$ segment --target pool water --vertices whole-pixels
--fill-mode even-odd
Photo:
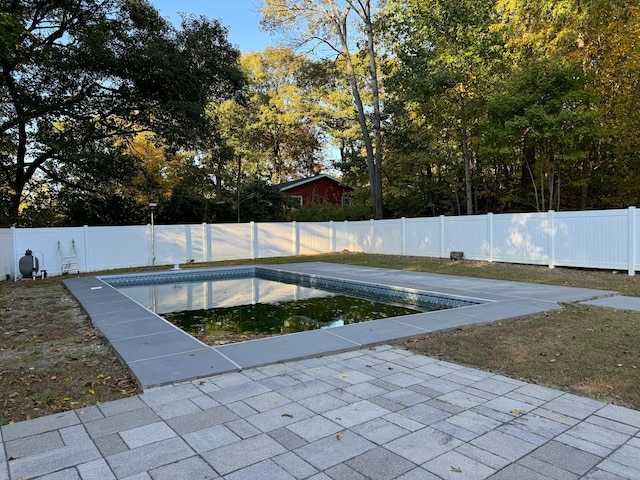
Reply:
[[[321,298],[310,298],[303,300],[279,302],[271,304],[257,304],[207,310],[187,311],[165,314],[165,318],[187,332],[195,336],[213,336],[229,332],[237,334],[265,334],[270,335],[292,333],[323,328],[329,328],[377,319],[418,313],[423,310],[340,295]]]
[[[148,283],[126,280],[120,284],[112,280],[120,291],[182,329],[208,343],[207,339],[224,338],[236,336],[252,338],[335,327],[373,320],[455,307],[443,299],[427,297],[377,286],[363,286],[337,281],[316,281],[312,279],[264,278],[255,274],[228,277],[200,279],[180,282]]]

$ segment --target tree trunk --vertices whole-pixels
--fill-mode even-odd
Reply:
[[[358,114],[358,121],[363,135],[363,139],[367,158],[367,168],[371,194],[374,210],[374,219],[378,219],[382,218],[382,200],[381,177],[377,172],[376,164],[376,156],[366,120],[366,116],[358,85],[356,76],[349,49],[347,34],[347,15],[344,15],[340,23],[336,22],[335,25],[336,32],[341,40],[341,52],[345,60],[347,75]]]

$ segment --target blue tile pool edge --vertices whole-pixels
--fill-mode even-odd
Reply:
[[[447,308],[458,308],[493,302],[489,300],[445,294],[411,288],[369,283],[361,281],[348,280],[329,276],[287,271],[256,266],[228,267],[208,269],[194,269],[176,270],[135,274],[102,276],[98,278],[116,289],[125,286],[162,284],[253,277],[332,291],[349,295],[365,297],[403,303],[410,305],[419,306],[437,304]]]

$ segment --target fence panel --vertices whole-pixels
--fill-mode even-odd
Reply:
[[[85,227],[85,244],[80,248],[86,259],[86,263],[80,262],[81,271],[94,271],[144,266],[151,265],[151,241],[150,226],[120,226],[116,227]]]
[[[297,250],[299,255],[303,255],[322,254],[332,251],[332,236],[333,225],[329,222],[320,222],[318,223],[298,223],[298,246]]]
[[[354,252],[373,253],[372,222],[370,221],[354,221],[352,222],[348,222],[348,250]]]
[[[443,248],[442,257],[448,257],[451,251],[463,251],[465,259],[486,260],[490,259],[490,252],[488,246],[490,237],[487,226],[487,219],[486,215],[477,216],[453,217],[446,217],[444,221],[443,242]]]
[[[505,214],[493,215],[493,239],[492,260],[501,262],[546,265],[550,263],[550,242],[554,235],[549,213],[527,213],[525,214]]]
[[[185,225],[165,225],[155,226],[155,252],[157,265],[206,261],[207,241],[206,237],[207,232],[206,225],[199,224],[187,224]]]
[[[441,218],[407,218],[405,221],[405,254],[413,256],[421,256],[440,257],[442,251]]]
[[[391,254],[402,255],[403,247],[403,234],[402,219],[391,219],[389,220],[381,220],[373,222],[373,238],[372,253],[383,254]]]
[[[295,227],[290,223],[266,223],[262,224],[256,224],[258,229],[256,255],[257,258],[264,258],[294,255],[294,249]]]
[[[208,225],[209,229],[209,252],[207,256],[209,261],[231,260],[238,259],[248,259],[252,258],[252,224],[216,224],[214,225]]]
[[[555,265],[562,266],[596,268],[627,269],[629,265],[629,237],[628,230],[629,216],[627,210],[607,211],[559,212],[555,214],[555,240],[554,261]]]

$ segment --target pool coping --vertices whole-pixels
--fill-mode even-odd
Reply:
[[[585,301],[615,296],[617,292],[494,280],[318,262],[274,265],[260,265],[259,269],[361,283],[390,288],[405,288],[420,292],[440,294],[445,297],[470,298],[486,302],[445,310],[420,313],[327,329],[302,332],[212,347],[201,342],[128,297],[105,281],[109,276],[91,276],[66,279],[64,284],[85,310],[93,323],[113,347],[143,389],[281,362],[358,349],[423,335],[430,332],[479,323],[484,323],[560,309],[560,303]],[[245,269],[251,265],[188,270],[197,271]]]

